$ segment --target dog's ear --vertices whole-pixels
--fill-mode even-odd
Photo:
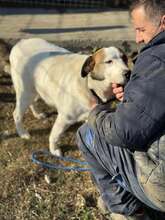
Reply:
[[[123,62],[128,66],[128,58],[125,52],[120,48],[118,48],[121,53]]]
[[[84,77],[85,77],[94,69],[95,63],[93,56],[89,56],[84,63],[81,70],[81,76]]]

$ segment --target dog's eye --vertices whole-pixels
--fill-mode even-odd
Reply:
[[[105,62],[105,63],[109,64],[113,62],[112,60],[109,60]]]

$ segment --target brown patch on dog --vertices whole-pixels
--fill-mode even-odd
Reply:
[[[102,67],[100,64],[104,62],[106,54],[105,56],[105,54],[104,49],[100,49],[95,53],[93,54],[93,58],[95,62],[95,65],[93,71],[91,73],[92,78],[96,79],[97,80],[104,80],[104,76],[99,73],[105,72],[99,68],[103,68]]]
[[[98,50],[93,54],[93,58],[96,64],[101,63],[104,59],[105,61],[105,56],[104,49],[100,49]]]
[[[91,74],[91,75],[93,78],[100,79],[99,75],[98,77],[95,76],[95,72],[96,72],[98,71],[93,71],[94,69],[97,70],[97,68],[99,68],[97,64],[100,64],[105,58],[105,54],[103,49],[100,49],[96,51],[93,55],[88,57],[84,63],[81,71],[81,75],[82,77],[86,77],[90,72]]]

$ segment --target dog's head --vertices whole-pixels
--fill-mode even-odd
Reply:
[[[87,58],[83,65],[81,72],[81,77],[86,77],[89,73],[91,77],[91,78],[101,81],[105,80],[110,83],[115,83],[123,85],[127,82],[130,72],[128,68],[127,61],[128,63],[127,57],[121,50],[115,47],[107,47],[109,48],[104,48],[100,49],[97,51],[92,55]]]

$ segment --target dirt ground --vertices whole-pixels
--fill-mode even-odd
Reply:
[[[0,50],[1,55],[0,70],[0,219],[3,220],[105,220],[110,218],[102,215],[97,208],[97,201],[98,193],[91,180],[89,172],[82,172],[74,171],[66,172],[58,170],[49,170],[32,163],[31,156],[34,151],[42,149],[48,149],[48,137],[56,116],[54,109],[49,108],[40,100],[37,107],[42,111],[47,112],[47,118],[43,120],[35,119],[30,111],[27,111],[24,122],[25,127],[27,128],[31,135],[31,140],[24,140],[18,137],[16,133],[12,115],[15,104],[15,95],[10,76],[3,72],[3,66],[8,57],[4,55],[6,48],[4,50]],[[64,156],[71,156],[79,159],[83,159],[76,145],[75,138],[75,132],[78,126],[75,126],[68,130],[62,140],[61,144],[63,147]],[[46,177],[48,175],[50,179],[50,184]]]

